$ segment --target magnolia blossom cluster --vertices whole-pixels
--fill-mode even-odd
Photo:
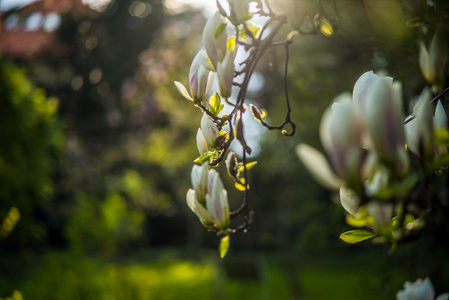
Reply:
[[[227,19],[222,16],[218,11],[206,23],[203,33],[203,42],[204,48],[199,51],[195,57],[191,65],[189,75],[189,84],[190,94],[184,85],[175,80],[175,84],[180,93],[188,100],[198,104],[204,101],[208,95],[214,78],[213,74],[216,73],[218,80],[221,97],[228,99],[231,95],[235,68],[234,64],[234,60],[236,53],[235,36],[228,37],[227,30]]]
[[[378,235],[391,242],[402,237],[401,225],[394,218],[402,215],[402,220],[408,229],[415,229],[422,225],[412,214],[407,214],[408,208],[398,204],[408,195],[419,178],[419,171],[412,168],[412,161],[417,160],[428,169],[442,155],[447,154],[447,145],[440,145],[435,137],[436,130],[448,131],[448,120],[443,105],[439,101],[435,108],[432,104],[429,89],[424,89],[417,101],[414,114],[405,119],[403,111],[401,84],[388,77],[379,76],[370,71],[360,76],[354,86],[352,95],[348,93],[338,96],[324,114],[320,126],[320,138],[330,162],[319,152],[308,145],[300,144],[296,149],[301,160],[318,182],[330,189],[339,191],[341,204],[349,214],[348,224],[358,227],[367,227],[368,231],[350,232],[342,235],[342,240],[352,243]]]
[[[214,169],[208,170],[208,165],[206,164],[200,166],[194,165],[192,169],[191,176],[193,189],[189,189],[186,196],[188,206],[198,217],[203,225],[208,228],[224,231],[228,228],[230,223],[228,197],[225,189],[218,173]]]
[[[252,34],[250,28],[257,31],[257,28],[245,22],[253,16],[248,11],[249,0],[228,1],[230,14],[226,13],[217,1],[218,10],[207,22],[204,28],[202,39],[202,47],[194,58],[190,67],[188,85],[175,81],[178,91],[188,100],[203,111],[200,126],[197,132],[196,139],[197,148],[200,156],[194,162],[200,164],[193,167],[191,175],[193,188],[188,191],[186,197],[187,203],[190,208],[198,217],[204,226],[228,237],[230,231],[230,214],[227,193],[220,178],[219,173],[213,169],[223,159],[231,141],[235,137],[243,143],[243,124],[240,117],[243,110],[243,102],[232,104],[230,100],[234,83],[235,71],[235,62],[238,40],[247,34]],[[219,115],[224,105],[220,103],[222,98],[235,108],[229,115]],[[209,95],[214,78],[217,78],[219,90],[209,98]],[[247,189],[243,184],[244,180],[238,178],[239,172],[233,170],[237,175],[233,177],[240,188]],[[235,35],[229,35],[228,31],[232,26],[235,31]],[[229,123],[229,132],[224,131],[223,127]],[[242,167],[236,159],[234,167]],[[242,34],[244,25],[249,31]],[[220,250],[221,254],[227,252]]]

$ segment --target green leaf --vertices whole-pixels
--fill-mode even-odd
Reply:
[[[204,153],[194,160],[195,163],[199,163],[202,164],[206,162],[210,162],[215,152],[216,151],[209,151]]]
[[[321,25],[320,30],[322,34],[329,37],[329,36],[333,35],[334,31],[332,24],[328,21],[329,20],[324,19],[321,21]]]
[[[251,32],[251,33],[254,37],[258,37],[256,36],[258,35],[260,31],[260,27],[259,27],[248,22],[246,24],[247,29]]]
[[[235,52],[236,44],[236,40],[235,36],[231,36],[227,41],[227,52],[229,52],[231,50]]]
[[[240,191],[245,191],[245,179],[241,177],[240,182],[235,182],[235,184],[234,184],[236,189]],[[247,186],[246,188],[249,189],[249,185],[246,185]]]
[[[227,26],[227,24],[226,23],[222,23],[215,29],[214,33],[214,37],[215,39],[219,38],[219,37],[225,30]]]
[[[371,238],[377,235],[367,230],[351,230],[353,231],[348,231],[341,234],[340,237],[343,241],[349,244],[354,244]]]
[[[217,94],[219,93],[214,93],[209,99],[208,101],[209,105],[209,109],[211,113],[217,116],[223,107],[223,105],[221,105],[221,100],[219,95]]]
[[[257,161],[253,161],[255,162],[250,162],[246,164],[246,169],[249,170],[255,165],[257,164]],[[240,173],[244,172],[244,166],[242,165],[240,165],[237,170]]]
[[[252,104],[250,104],[250,109],[253,116],[256,120],[260,122],[264,120],[267,116],[267,114],[266,110],[262,109],[260,110],[255,106]]]
[[[349,214],[346,217],[346,223],[351,226],[354,227],[359,228],[363,227],[368,224],[367,223],[365,218],[357,218],[356,216]]]
[[[219,247],[220,258],[223,259],[226,255],[229,249],[230,242],[230,238],[229,235],[227,235],[222,238],[221,238],[220,242]]]

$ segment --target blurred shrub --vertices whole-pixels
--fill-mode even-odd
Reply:
[[[100,202],[96,198],[84,195],[78,197],[76,206],[67,227],[67,236],[73,249],[82,253],[95,253],[110,257],[116,254],[119,249],[127,243],[139,237],[142,233],[142,225],[145,219],[145,216],[142,210],[129,207],[123,198],[118,193],[111,193],[106,198],[104,202]]]
[[[94,300],[166,300],[189,299],[216,299],[213,284],[217,277],[217,269],[211,264],[190,262],[181,260],[169,261],[160,261],[152,263],[129,263],[123,262],[119,264],[108,263],[97,257],[90,257],[67,251],[65,252],[46,252],[43,257],[36,259],[33,267],[28,269],[20,282],[15,282],[0,275],[0,295],[9,295],[13,293],[12,286],[19,290],[24,299],[35,299]]]
[[[0,197],[0,218],[6,226],[2,226],[2,236],[6,236],[15,226],[9,226],[18,221],[14,234],[10,239],[20,244],[31,243],[42,239],[45,235],[45,225],[39,221],[43,202],[50,199],[53,191],[52,171],[61,153],[62,145],[62,136],[56,115],[58,100],[54,98],[47,98],[42,89],[36,89],[26,76],[25,72],[17,67],[13,63],[0,58]],[[11,218],[11,210],[16,218]]]

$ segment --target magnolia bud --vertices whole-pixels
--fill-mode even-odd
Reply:
[[[219,135],[219,131],[216,125],[209,116],[205,113],[204,112],[201,121],[201,130],[203,135],[206,140],[208,145],[212,148],[215,148],[216,144],[216,142],[215,142]]]
[[[227,51],[227,46],[226,19],[217,11],[212,17],[208,19],[203,32],[203,42],[205,49],[214,69],[216,69],[218,61],[222,61]]]
[[[447,132],[449,128],[447,115],[443,106],[440,100],[439,100],[436,107],[434,119],[434,128],[436,131],[440,131],[440,135],[443,132]],[[447,154],[447,147],[443,145],[438,145],[438,143],[436,149],[436,153],[439,157],[440,156]],[[435,136],[439,136],[437,134],[436,132]]]
[[[213,73],[206,69],[205,65],[207,62],[207,57],[204,49],[201,49],[195,57],[191,65],[189,74],[189,78],[190,90],[192,98],[197,101],[202,101],[208,94],[212,84],[213,80]]]
[[[433,85],[436,89],[440,89],[443,82],[443,73],[445,65],[447,61],[447,42],[444,29],[438,28],[433,37],[429,51],[422,43],[421,45],[419,59],[419,63],[424,77],[429,84]]]
[[[208,144],[200,128],[199,128],[197,132],[196,138],[197,146],[198,151],[200,155],[204,154],[204,153],[208,152]]]
[[[432,159],[434,155],[434,132],[432,107],[430,103],[430,93],[428,89],[424,89],[417,103],[416,113],[416,117],[411,121],[405,125],[407,136],[407,148],[420,158],[425,161]]]
[[[220,60],[217,64],[217,74],[221,96],[224,98],[229,98],[231,95],[234,76],[234,59],[235,55],[233,50],[229,50],[221,63]]]
[[[242,24],[243,23],[252,17],[252,16],[253,15],[248,12],[249,8],[249,2],[251,2],[251,0],[229,0],[229,1],[231,8],[231,16],[233,24],[237,26],[238,24]]]
[[[437,129],[449,129],[448,126],[448,120],[447,115],[443,106],[440,100],[439,100],[436,107],[435,111],[434,124],[434,128]]]
[[[228,155],[226,161],[225,161],[228,173],[230,177],[234,178],[238,176],[238,172],[237,168],[238,164],[237,158],[234,152],[231,151]]]
[[[285,13],[286,11],[288,21],[291,26],[296,29],[300,29],[304,21],[305,16],[309,13],[309,11],[313,9],[314,3],[313,1],[307,0],[302,1],[292,0],[285,0]]]
[[[190,95],[184,85],[177,81],[174,82],[178,90],[187,100],[195,102],[202,102],[209,92],[213,81],[213,72],[207,69],[207,66],[210,65],[209,61],[204,49],[201,49],[197,54],[192,62],[190,69],[189,76],[189,81]]]

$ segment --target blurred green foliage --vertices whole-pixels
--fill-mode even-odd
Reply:
[[[441,265],[437,258],[448,256],[441,248],[434,248],[431,236],[415,248],[422,253],[387,262],[381,258],[384,248],[367,254],[364,260],[354,261],[354,254],[366,247],[360,244],[351,250],[337,239],[345,227],[343,209],[319,186],[309,176],[295,155],[294,148],[301,141],[319,148],[318,130],[321,114],[337,94],[351,89],[356,79],[365,71],[388,69],[391,76],[403,82],[406,101],[424,86],[424,79],[410,74],[419,74],[416,40],[426,34],[402,25],[406,16],[401,12],[393,22],[399,27],[390,32],[384,26],[372,27],[377,19],[392,19],[376,6],[376,1],[337,1],[340,15],[339,29],[331,36],[297,36],[291,46],[288,84],[297,133],[292,139],[257,127],[262,151],[255,159],[259,162],[250,172],[250,202],[256,213],[252,232],[231,236],[229,259],[239,250],[276,251],[284,260],[269,262],[263,281],[243,281],[224,277],[221,266],[215,260],[195,262],[161,257],[151,262],[138,258],[131,262],[122,260],[137,248],[150,253],[154,247],[173,245],[197,258],[204,254],[203,247],[217,249],[217,238],[204,229],[185,204],[185,194],[190,185],[190,170],[197,153],[195,135],[200,124],[201,112],[180,96],[172,81],[187,82],[190,63],[198,50],[205,19],[201,12],[188,10],[181,13],[167,12],[160,1],[142,1],[152,6],[152,12],[142,20],[140,28],[128,12],[132,1],[115,0],[100,18],[64,15],[59,34],[71,51],[69,56],[45,56],[21,60],[35,83],[60,100],[47,98],[43,90],[34,88],[23,72],[2,58],[0,68],[0,220],[4,220],[16,206],[21,216],[9,240],[14,239],[24,244],[40,239],[51,229],[53,238],[35,253],[23,246],[24,257],[14,256],[4,248],[4,259],[0,260],[0,296],[12,295],[15,289],[28,299],[294,299],[293,290],[300,288],[309,299],[366,299],[393,298],[406,278],[392,269],[407,266],[408,273],[417,277],[430,275]],[[283,84],[283,51],[277,50],[264,56],[257,71],[263,80],[261,89],[251,91],[247,99],[268,110],[268,123],[280,124],[285,112]],[[232,188],[232,181],[223,173],[232,208],[240,205],[243,195]],[[338,250],[333,259],[339,263],[324,261],[321,256],[310,263],[307,253],[329,254]],[[51,174],[64,148],[64,165],[52,181]],[[448,286],[446,273],[440,272],[439,283]],[[64,122],[64,139],[58,122]],[[63,252],[55,252],[52,247],[63,247]],[[94,75],[102,74],[97,83]]]
[[[97,254],[109,258],[117,254],[121,246],[125,245],[129,242],[134,240],[142,234],[142,226],[145,217],[143,211],[127,207],[128,205],[123,197],[116,193],[112,193],[102,202],[85,195],[80,195],[67,226],[67,237],[73,250],[88,254]]]
[[[56,164],[60,158],[63,144],[63,138],[60,124],[57,118],[58,99],[54,98],[46,98],[44,90],[35,88],[28,78],[24,70],[17,67],[11,62],[2,58],[0,62],[0,152],[0,218],[5,218],[12,207],[16,207],[18,211],[15,215],[20,214],[20,219],[10,239],[23,245],[41,240],[45,237],[46,233],[43,222],[38,216],[46,201],[51,199],[53,188],[52,174]]]
[[[18,279],[0,275],[0,294],[10,295],[14,292],[13,287],[20,292],[24,299],[42,299],[87,300],[91,299],[126,300],[130,299],[141,300],[215,299],[222,300],[297,299],[292,289],[289,276],[282,266],[284,258],[276,253],[259,256],[258,264],[262,271],[260,278],[249,278],[243,279],[231,276],[226,267],[226,262],[221,261],[216,253],[206,253],[200,261],[190,260],[180,250],[164,249],[160,252],[148,251],[143,255],[137,254],[112,261],[68,251],[49,251],[33,257],[33,261]],[[294,271],[301,279],[302,298],[306,299],[321,300],[333,299],[337,300],[380,299],[392,299],[408,275],[388,268],[389,261],[383,254],[376,260],[369,260],[369,255],[356,255],[351,258],[342,259],[339,253],[322,255],[311,255],[300,258],[303,267]]]

